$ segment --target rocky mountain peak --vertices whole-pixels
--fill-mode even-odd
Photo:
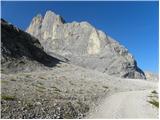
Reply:
[[[102,31],[97,29],[89,23],[85,21],[79,23],[77,22],[65,23],[60,15],[56,15],[55,13],[51,11],[47,11],[42,21],[37,24],[32,24],[32,21],[27,31],[27,32],[39,39],[44,49],[48,54],[52,55],[55,53],[64,57],[74,64],[87,68],[92,69],[98,70],[98,71],[107,73],[108,74],[120,77],[136,78],[140,78],[145,79],[145,76],[142,70],[138,68],[137,64],[135,60],[129,51],[123,46],[115,40]]]
[[[39,14],[33,18],[30,25],[27,29],[27,32],[31,33],[37,36],[38,34],[39,36],[39,29],[40,29],[42,24],[43,18],[41,14]]]
[[[59,25],[64,23],[64,22],[63,18],[59,15],[58,15],[51,11],[47,11],[44,17],[42,25],[44,25],[44,27],[49,27],[49,25],[50,25],[53,24],[51,25],[55,24]],[[46,24],[47,23],[49,24]]]
[[[34,17],[32,21],[33,22],[39,21],[42,22],[43,16],[40,14],[36,14],[38,15]]]

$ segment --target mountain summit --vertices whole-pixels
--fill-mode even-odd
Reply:
[[[59,15],[58,15],[51,11],[47,11],[44,17],[43,17],[39,13],[36,17],[35,16],[31,22],[31,23],[26,31],[40,40],[40,42],[44,48],[45,51],[52,56],[55,53],[60,55],[68,59],[70,62],[75,64],[86,68],[98,70],[98,71],[102,72],[119,77],[130,78],[136,78],[145,79],[145,75],[143,71],[138,67],[136,62],[132,55],[131,55],[125,47],[121,45],[115,40],[109,36],[107,35],[102,31],[97,29],[93,26],[87,22],[83,22],[77,23],[79,22],[66,23],[63,18]]]

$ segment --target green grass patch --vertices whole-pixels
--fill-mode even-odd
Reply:
[[[158,98],[158,96],[154,95],[150,95],[147,97],[154,98]]]
[[[1,83],[8,83],[10,81],[2,80],[1,79]]]
[[[154,90],[150,93],[157,94],[158,94],[156,90]]]
[[[2,99],[10,101],[12,101],[16,100],[15,96],[3,95],[2,94],[1,99]]]
[[[159,108],[159,102],[153,99],[150,101],[148,101],[148,102],[158,108]]]

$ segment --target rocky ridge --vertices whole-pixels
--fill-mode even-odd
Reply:
[[[28,72],[36,70],[48,69],[50,68],[63,61],[49,55],[43,51],[43,48],[40,43],[36,38],[25,32],[24,32],[21,30],[6,22],[5,20],[1,19],[1,30],[2,34],[1,39],[1,58],[2,72],[5,73],[24,72],[24,71]]]
[[[104,33],[103,31],[97,29],[87,22],[83,22],[77,23],[79,22],[66,23],[63,18],[59,15],[58,15],[51,11],[47,11],[44,17],[43,16],[39,14],[35,17],[33,18],[31,23],[26,31],[40,40],[40,42],[44,48],[45,51],[52,56],[55,53],[62,56],[66,58],[72,63],[86,68],[98,70],[98,71],[102,72],[119,77],[130,78],[138,78],[145,79],[145,75],[142,70],[138,67],[136,62],[132,55],[129,53],[127,49],[112,38]]]

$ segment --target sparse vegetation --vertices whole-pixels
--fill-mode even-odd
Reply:
[[[12,101],[16,100],[15,96],[3,95],[2,94],[1,99],[2,99],[10,101]]]
[[[96,80],[93,75],[86,76],[82,72],[81,79],[71,74],[68,74],[68,69],[71,69],[67,67],[65,71],[60,69],[57,72],[56,68],[50,72],[47,71],[28,73],[30,76],[28,79],[26,76],[27,72],[21,76],[18,74],[7,76],[3,76],[3,79],[12,84],[4,84],[2,89],[3,94],[12,95],[16,95],[16,99],[14,96],[5,97],[2,102],[2,114],[3,114],[2,118],[21,118],[23,113],[24,118],[45,118],[43,119],[51,118],[53,119],[58,118],[64,119],[82,118],[87,117],[88,113],[94,108],[98,106],[99,100],[104,98],[106,94],[113,90],[113,93],[117,87],[116,93],[119,89],[118,85],[113,87],[108,82],[100,82]],[[152,105],[157,106],[157,102],[150,100],[152,99],[156,100],[156,97],[148,97],[150,101],[149,105],[152,107]],[[154,89],[151,90],[149,95],[156,96]],[[15,78],[16,82],[11,82],[11,78]],[[102,80],[107,78],[100,77]],[[132,88],[130,86],[127,90]],[[65,76],[69,75],[69,77]],[[92,81],[89,79],[93,79]],[[16,85],[16,87],[13,86]]]
[[[158,94],[159,93],[155,90],[154,90],[150,93],[152,94],[147,97],[150,97],[151,101],[150,99],[148,102],[158,108],[159,108]]]
[[[26,73],[25,77],[31,77],[31,75],[27,74]]]
[[[154,90],[150,93],[157,94],[158,94],[156,90]]]
[[[150,95],[147,97],[154,98],[158,98],[158,96],[156,95]]]
[[[1,80],[1,83],[7,83],[9,82],[5,80]]]
[[[108,89],[110,87],[106,86],[102,86],[103,88]]]
[[[158,108],[159,108],[159,101],[158,101],[154,99],[150,100],[152,101],[148,101],[148,102]]]
[[[13,81],[17,81],[16,80],[15,78],[13,78],[9,80]]]

